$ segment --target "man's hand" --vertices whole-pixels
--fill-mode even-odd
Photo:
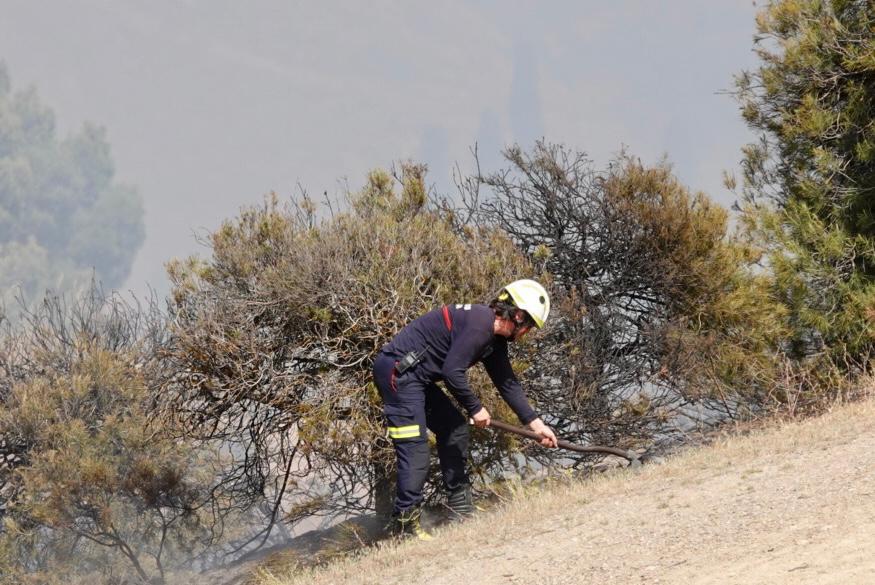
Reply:
[[[491,419],[491,415],[485,407],[481,407],[481,409],[475,413],[472,417],[473,422],[475,426],[483,428],[489,426]]]
[[[531,421],[528,425],[531,430],[541,436],[540,444],[545,447],[556,448],[558,445],[558,441],[553,431],[546,425],[543,422],[540,418],[536,418],[535,420]]]

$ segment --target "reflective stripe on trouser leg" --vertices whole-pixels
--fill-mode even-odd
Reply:
[[[394,509],[395,514],[408,510],[420,504],[423,498],[422,492],[429,466],[429,449],[426,432],[425,398],[424,385],[409,373],[396,377],[393,386],[394,358],[380,353],[374,363],[374,378],[383,402],[383,410],[388,426],[387,431],[395,446],[397,467],[397,488]]]
[[[396,427],[388,426],[388,434],[391,439],[407,439],[420,437],[422,433],[421,432],[420,425],[416,424],[417,425],[411,425]]]

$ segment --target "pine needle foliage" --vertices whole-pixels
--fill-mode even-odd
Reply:
[[[738,97],[745,121],[760,134],[759,141],[744,148],[742,195],[744,220],[753,240],[768,251],[768,264],[775,276],[774,295],[786,309],[791,333],[783,349],[796,361],[818,360],[848,372],[867,368],[875,339],[875,187],[875,5],[869,0],[773,0],[757,16],[756,51],[761,61],[760,67],[737,77]]]
[[[19,327],[3,330],[0,336],[0,562],[0,583],[131,582],[163,583],[168,569],[212,543],[211,518],[202,508],[210,476],[198,462],[198,451],[149,421],[150,383],[156,363],[150,358],[151,334],[160,338],[160,322],[94,290],[69,306],[61,299],[49,298],[40,306],[26,312]]]

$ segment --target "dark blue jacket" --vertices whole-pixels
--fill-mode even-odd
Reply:
[[[513,371],[508,354],[508,343],[506,338],[494,334],[494,311],[486,305],[466,304],[462,305],[448,305],[431,311],[413,321],[403,328],[390,342],[383,346],[382,351],[398,359],[410,352],[424,353],[421,362],[404,375],[414,376],[421,381],[427,383],[443,380],[447,388],[470,416],[479,411],[482,405],[468,383],[466,370],[478,362],[482,362],[489,376],[501,395],[524,425],[538,417],[530,405],[520,384]]]

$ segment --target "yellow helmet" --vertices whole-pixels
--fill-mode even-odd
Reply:
[[[525,311],[530,315],[539,328],[543,327],[548,317],[550,309],[550,301],[548,293],[538,282],[528,279],[521,279],[506,285],[499,296],[499,300],[506,300],[509,296],[516,307]]]

